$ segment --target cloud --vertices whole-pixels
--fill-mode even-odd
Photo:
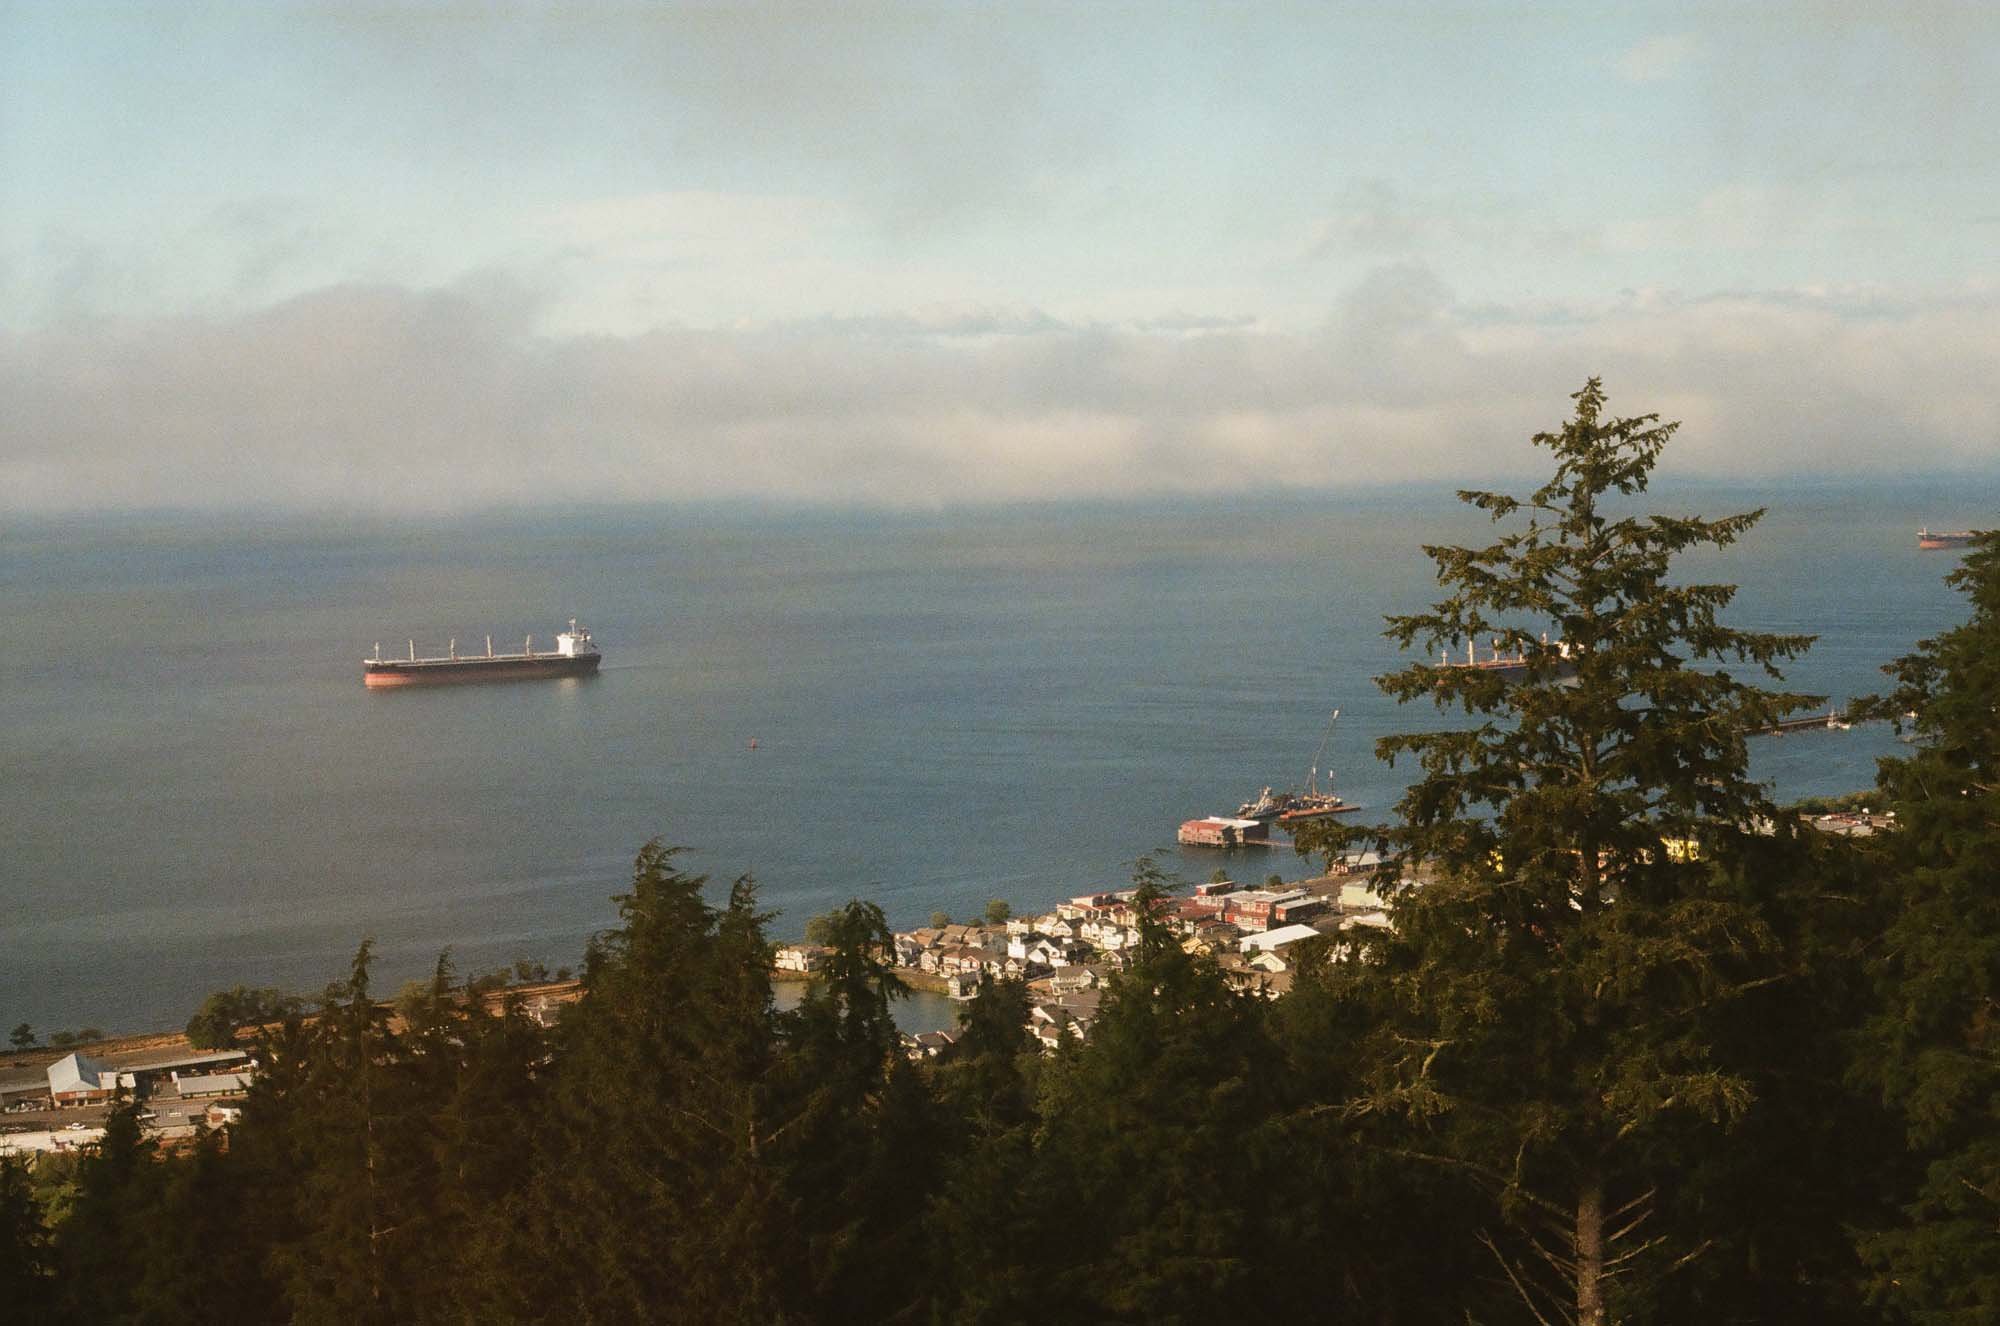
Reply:
[[[1649,84],[1671,80],[1701,53],[1701,43],[1691,33],[1655,36],[1641,41],[1619,54],[1612,65],[1625,81],[1637,84]]]
[[[1309,263],[1342,258],[1360,258],[1378,261],[1391,257],[1430,254],[1457,247],[1489,255],[1572,254],[1595,251],[1601,244],[1596,230],[1555,223],[1536,199],[1484,190],[1409,191],[1383,178],[1361,178],[1346,183],[1319,222],[1302,260]]]
[[[1643,293],[1593,303],[1464,309],[1429,269],[1406,263],[1374,271],[1306,332],[1182,315],[1152,325],[1072,324],[1037,310],[964,308],[710,329],[664,328],[628,336],[547,335],[535,295],[499,276],[432,290],[340,284],[242,314],[72,324],[0,337],[0,509],[43,512],[164,507],[422,511],[553,502],[748,498],[903,506],[1464,478],[1533,470],[1527,435],[1558,420],[1583,377],[1601,373],[1619,410],[1658,411],[1687,423],[1667,461],[1671,472],[1742,475],[1993,467],[2000,454],[2000,405],[1983,386],[2000,376],[2000,291],[1975,287],[1932,299],[1827,291],[1741,292],[1694,300]]]
[[[1865,208],[1847,190],[1825,186],[1794,187],[1737,183],[1709,189],[1684,208],[1672,212],[1607,221],[1602,228],[1602,247],[1614,254],[1667,249],[1732,254],[1779,245],[1812,242],[1826,246],[1867,227]]]

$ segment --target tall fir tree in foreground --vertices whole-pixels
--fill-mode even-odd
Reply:
[[[533,1161],[535,1176],[498,1233],[491,1298],[479,1315],[502,1320],[783,1322],[789,1319],[780,1278],[787,1210],[765,1157],[784,1135],[773,1075],[778,1049],[762,915],[749,880],[739,881],[721,912],[702,898],[706,879],[680,869],[674,851],[654,841],[641,850],[628,892],[616,898],[621,925],[593,943],[586,959],[583,999],[565,1018],[557,1036],[555,1079]]]
[[[1885,717],[1911,715],[1917,743],[1912,755],[1883,761],[1880,780],[1900,827],[1884,839],[1898,914],[1879,952],[1880,1010],[1860,1038],[1857,1073],[1900,1113],[1918,1169],[1902,1222],[1867,1239],[1865,1249],[1877,1267],[1876,1296],[1922,1324],[2000,1323],[2000,534],[1987,533],[1946,579],[1970,601],[1970,619],[1887,668],[1898,685],[1868,708]]]
[[[1624,500],[1643,492],[1676,424],[1608,415],[1600,382],[1590,380],[1563,426],[1533,439],[1555,462],[1551,479],[1526,497],[1466,491],[1460,497],[1509,528],[1489,546],[1427,546],[1446,596],[1425,612],[1390,618],[1389,637],[1430,653],[1489,638],[1526,659],[1525,675],[1419,663],[1378,680],[1388,694],[1470,719],[1456,726],[1383,738],[1378,754],[1419,766],[1385,840],[1431,880],[1400,895],[1376,974],[1393,985],[1392,1013],[1377,1027],[1374,1080],[1357,1110],[1401,1116],[1408,1155],[1485,1179],[1501,1219],[1484,1234],[1501,1281],[1539,1319],[1595,1326],[1636,1317],[1661,1278],[1704,1252],[1711,1240],[1661,1219],[1688,1131],[1725,1129],[1754,1106],[1755,1089],[1743,1070],[1717,1053],[1724,1029],[1749,993],[1786,975],[1784,952],[1749,882],[1783,865],[1787,839],[1765,790],[1748,777],[1745,734],[1815,700],[1757,685],[1810,645],[1809,637],[1746,632],[1721,623],[1733,586],[1684,582],[1674,571],[1683,553],[1733,544],[1763,513],[1708,519],[1630,513]]]

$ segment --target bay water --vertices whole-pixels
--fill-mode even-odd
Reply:
[[[849,896],[874,899],[900,927],[938,910],[967,918],[996,896],[1021,909],[1125,881],[1142,854],[1196,879],[1222,864],[1241,879],[1318,873],[1287,850],[1220,855],[1173,848],[1177,823],[1304,780],[1333,708],[1343,711],[1327,760],[1336,789],[1374,811],[1389,806],[1407,778],[1369,754],[1376,736],[1443,720],[1384,700],[1369,680],[1403,660],[1382,634],[1383,614],[1419,610],[1437,591],[1422,543],[1484,539],[1489,527],[1440,485],[1349,494],[1116,506],[1041,506],[912,514],[671,508],[495,513],[416,520],[170,515],[14,522],[0,542],[0,1024],[130,1031],[178,1025],[209,990],[240,983],[314,991],[339,974],[360,938],[376,938],[381,989],[426,971],[442,948],[468,973],[515,961],[577,964],[587,935],[608,925],[636,848],[658,835],[716,883],[754,872],[780,937]],[[1837,702],[1882,686],[1878,667],[1962,615],[1943,578],[1955,555],[1917,551],[1915,527],[1991,523],[2000,483],[1943,480],[1886,485],[1660,486],[1643,507],[1710,514],[1768,504],[1769,517],[1735,548],[1689,561],[1689,574],[1741,584],[1734,624],[1821,637],[1788,680]],[[529,633],[544,645],[571,615],[593,629],[606,658],[597,679],[382,692],[363,690],[360,661],[371,650],[516,648]],[[1868,786],[1876,759],[1901,749],[1885,727],[1760,740],[1755,769],[1786,799]]]

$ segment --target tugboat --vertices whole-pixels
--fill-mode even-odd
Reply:
[[[1268,786],[1263,788],[1258,797],[1241,805],[1236,812],[1235,819],[1251,820],[1267,824],[1276,820],[1292,801],[1292,793],[1276,793]]]
[[[454,638],[444,656],[418,658],[414,640],[410,641],[408,657],[383,659],[378,641],[373,656],[364,660],[364,684],[370,688],[555,678],[594,675],[602,659],[588,631],[571,618],[568,630],[557,635],[555,651],[535,652],[532,635],[526,638],[522,653],[494,654],[491,635],[486,638],[484,654],[460,655]]]

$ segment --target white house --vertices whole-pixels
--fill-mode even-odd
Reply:
[[[826,946],[813,944],[785,944],[776,949],[774,966],[780,970],[801,973],[810,973],[822,967],[834,950]]]

